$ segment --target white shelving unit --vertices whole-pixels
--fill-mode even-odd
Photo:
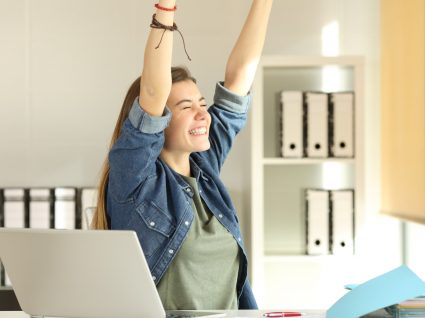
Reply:
[[[362,226],[364,215],[364,202],[363,109],[364,63],[362,57],[304,57],[264,56],[261,60],[253,87],[252,139],[252,202],[251,227],[252,239],[251,264],[253,289],[261,308],[309,308],[326,309],[338,298],[344,294],[343,286],[356,264],[356,256],[336,256],[332,255],[314,256],[305,255],[305,215],[303,195],[304,188],[325,188],[329,189],[348,188],[355,188],[355,219],[356,233]],[[307,158],[293,159],[281,158],[280,154],[279,113],[281,90],[322,91],[355,91],[355,158],[335,158],[317,159]]]

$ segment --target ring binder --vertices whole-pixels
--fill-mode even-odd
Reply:
[[[306,227],[307,231],[306,236],[306,251],[308,255],[323,255],[329,253],[329,192],[326,190],[307,189],[305,193],[306,203]]]
[[[306,129],[305,140],[305,148],[306,156],[309,157],[323,158],[328,157],[328,96],[326,93],[314,92],[306,92],[304,95],[304,112]]]
[[[294,158],[303,156],[303,93],[300,91],[282,91],[281,94],[281,147],[281,151],[282,157],[289,157]]]
[[[53,194],[51,189],[45,188],[44,189],[38,188],[34,188],[29,190],[30,203],[29,204],[29,228],[42,228],[47,229],[52,227],[53,211],[53,207],[52,200]]]
[[[76,188],[54,188],[54,199],[55,197],[54,206],[54,228],[59,229],[75,229],[77,224],[76,197]]]
[[[331,249],[333,254],[338,255],[352,255],[354,252],[354,190],[330,190],[331,216]]]
[[[339,93],[331,93],[330,96],[329,110],[330,114],[329,126],[330,132],[330,144],[329,146],[331,157],[354,157],[354,134],[355,136],[354,127],[354,92],[341,92]]]

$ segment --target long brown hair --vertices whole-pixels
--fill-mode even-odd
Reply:
[[[107,155],[102,168],[98,190],[97,205],[91,225],[91,229],[108,229],[108,225],[106,209],[106,191],[108,182],[110,167]],[[138,77],[132,84],[129,89],[124,100],[122,107],[111,138],[109,149],[111,149],[121,134],[121,129],[124,122],[128,117],[130,111],[134,101],[140,95],[140,77]],[[187,68],[179,66],[180,67],[172,67],[171,70],[172,84],[183,81],[190,80],[196,83],[196,79],[192,76]]]

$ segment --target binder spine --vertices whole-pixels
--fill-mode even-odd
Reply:
[[[280,105],[278,114],[280,115],[278,116],[280,120],[279,121],[279,136],[280,144],[279,142],[280,150],[280,156],[283,157],[284,157],[284,139],[285,137],[283,132],[284,128],[283,121],[284,123],[284,113],[283,109],[284,105],[282,99],[281,97],[279,106]]]
[[[303,129],[302,127],[303,133],[303,157],[308,157],[308,151],[307,149],[309,141],[308,130],[308,112],[307,97],[307,93],[305,92],[304,91],[302,95],[303,101],[302,100],[303,110]]]
[[[30,206],[29,193],[29,189],[24,189],[24,198],[23,196],[24,204],[24,224],[25,228],[29,228],[30,224]]]
[[[329,109],[332,113],[330,129],[333,129],[329,136],[332,140],[332,144],[330,148],[332,157],[353,158],[355,157],[355,119],[354,92],[350,91],[346,92],[337,92],[329,94]]]
[[[55,193],[53,188],[52,187],[49,191],[49,198],[50,216],[50,228],[52,228],[53,229],[55,225],[55,203],[54,205],[55,197]]]
[[[332,94],[328,94],[328,152],[330,157],[335,157],[334,148],[334,141],[335,143],[334,136],[334,105],[333,101]]]
[[[29,191],[29,228],[47,229],[52,228],[52,210],[53,194],[51,188],[30,188]]]
[[[309,232],[308,228],[309,222],[308,223],[309,215],[309,209],[307,197],[308,190],[306,189],[304,189],[304,195],[305,221],[305,254],[308,255],[308,246]]]
[[[306,255],[324,255],[329,254],[330,250],[329,241],[330,240],[329,229],[330,224],[329,219],[329,191],[324,189],[316,189],[310,188],[305,190],[306,212]]]
[[[309,210],[309,200],[307,199],[308,193],[308,189],[305,189],[304,192],[304,197],[305,215],[305,253],[306,255],[310,254],[308,252],[309,236],[310,234],[308,228],[309,230],[309,219],[310,215]]]
[[[82,207],[82,198],[83,190],[82,188],[78,188],[76,192],[76,221],[75,225],[76,229],[82,229],[82,212],[83,214]]]
[[[76,198],[77,194],[77,188],[71,187],[59,187],[54,189],[54,228],[59,229],[75,229],[77,220]]]
[[[330,245],[332,254],[345,255],[349,255],[353,254],[355,250],[354,245],[355,231],[355,210],[354,189],[342,189],[338,190],[331,190],[330,193],[331,219]]]

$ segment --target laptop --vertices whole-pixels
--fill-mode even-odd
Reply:
[[[10,279],[15,293],[22,310],[31,315],[92,318],[132,317],[137,318],[146,318],[167,317],[164,309],[137,237],[134,231],[107,231],[17,229],[0,228],[0,258]],[[224,313],[197,311],[172,311],[167,316],[177,317],[224,316]]]

